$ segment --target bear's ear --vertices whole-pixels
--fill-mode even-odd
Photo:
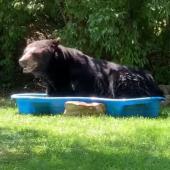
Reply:
[[[59,50],[58,45],[60,44],[60,40],[61,40],[59,37],[56,39],[51,40],[50,48],[52,52],[54,52],[55,55],[54,55],[56,59],[57,59],[60,53],[60,48]]]
[[[52,40],[51,47],[55,50],[59,49],[58,48],[58,44],[59,45],[61,40],[59,36],[57,39]]]

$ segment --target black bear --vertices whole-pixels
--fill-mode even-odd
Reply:
[[[24,73],[32,73],[36,77],[40,78],[45,82],[47,89],[48,95],[53,96],[91,96],[111,98],[132,98],[154,96],[163,96],[163,93],[156,84],[151,74],[145,71],[136,69],[132,69],[125,66],[103,60],[98,60],[91,57],[76,49],[64,47],[65,46],[60,45],[58,40],[43,40],[35,41],[27,46],[24,51],[22,56],[19,60],[19,63],[22,68]]]

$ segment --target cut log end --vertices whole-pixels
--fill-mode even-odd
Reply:
[[[106,113],[106,109],[104,104],[100,103],[91,103],[75,101],[69,101],[65,103],[65,108],[64,115],[75,116],[93,116],[91,115],[97,116],[104,115]]]

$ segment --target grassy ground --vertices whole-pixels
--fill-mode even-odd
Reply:
[[[64,170],[145,170],[170,170],[170,117],[164,115],[170,114],[170,107],[164,108],[162,112],[164,116],[156,119],[136,118],[124,118],[102,117],[82,117],[46,116],[24,116],[17,114],[17,110],[13,104],[8,100],[0,99],[0,169],[5,170]]]

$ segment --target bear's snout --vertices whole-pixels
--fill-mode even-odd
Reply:
[[[20,60],[19,58],[19,65],[23,68],[23,72],[26,73],[31,73],[36,70],[37,66],[38,68],[38,63],[30,59],[25,59],[23,56]]]
[[[19,65],[24,68],[25,67],[27,66],[28,61],[22,58],[20,59],[19,60]]]

